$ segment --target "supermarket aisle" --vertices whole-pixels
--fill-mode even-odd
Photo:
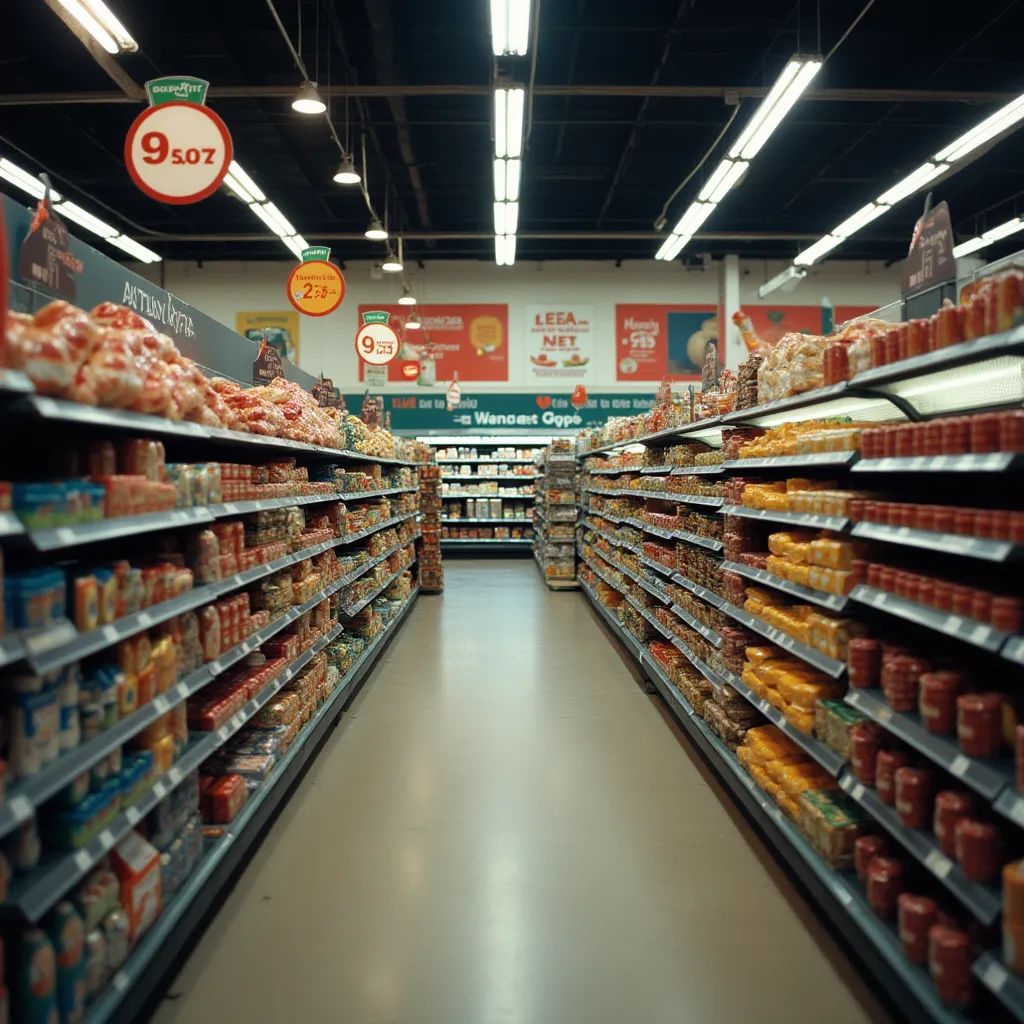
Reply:
[[[855,1024],[886,1019],[857,980],[839,974],[840,955],[806,909],[788,900],[780,873],[760,861],[739,820],[728,813],[648,696],[638,687],[582,595],[547,591],[532,561],[447,562],[445,595],[423,597],[356,703],[333,734],[154,1017],[158,1024],[269,1024],[280,1020],[377,1024],[727,1024],[751,1018],[766,1024]]]

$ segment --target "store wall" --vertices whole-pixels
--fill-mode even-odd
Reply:
[[[532,391],[551,389],[571,390],[572,383],[538,382],[532,374],[526,328],[528,304],[593,306],[593,366],[585,385],[592,390],[651,393],[655,384],[616,381],[616,305],[629,303],[716,305],[720,302],[721,264],[716,262],[704,271],[647,260],[621,263],[587,262],[519,263],[510,269],[476,261],[435,261],[422,268],[410,264],[406,277],[421,303],[508,303],[508,382],[472,383],[473,390]],[[290,311],[284,288],[291,263],[171,262],[142,269],[178,297],[234,329],[239,311]],[[343,306],[325,318],[299,317],[299,365],[310,373],[322,372],[345,390],[359,390],[358,364],[354,346],[359,304],[394,304],[402,287],[396,275],[384,275],[374,281],[369,262],[348,261],[345,270],[347,290]],[[813,272],[790,293],[775,292],[771,306],[818,306],[825,297],[835,306],[878,307],[899,297],[899,268],[885,268],[881,263],[833,262]],[[768,305],[757,298],[757,287],[783,269],[784,263],[740,261],[740,295],[743,306]],[[391,384],[391,390],[409,390],[415,384]]]

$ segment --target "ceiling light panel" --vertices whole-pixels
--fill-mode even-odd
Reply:
[[[121,52],[137,52],[138,44],[102,0],[58,0],[60,5],[106,52],[115,55]]]
[[[490,4],[492,51],[495,56],[501,56],[506,54],[523,55],[527,53],[529,42],[530,10],[530,0],[491,0]]]

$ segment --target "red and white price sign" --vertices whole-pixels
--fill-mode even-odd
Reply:
[[[356,335],[355,348],[360,358],[369,365],[382,366],[392,362],[399,352],[400,344],[398,336],[388,321],[388,314],[383,312],[369,312],[363,314],[364,323]]]
[[[233,155],[231,137],[222,119],[207,107],[185,102],[165,102],[145,110],[131,125],[125,143],[125,161],[130,175],[137,186],[150,197],[166,204],[187,204],[202,201],[218,189],[228,171]]]

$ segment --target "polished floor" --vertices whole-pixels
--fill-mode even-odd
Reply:
[[[179,975],[154,1019],[159,1024],[644,1024],[859,1024],[887,1019],[823,928],[804,905],[659,706],[641,687],[581,593],[547,591],[532,560],[447,561],[445,594],[421,598],[356,701],[332,735]]]

